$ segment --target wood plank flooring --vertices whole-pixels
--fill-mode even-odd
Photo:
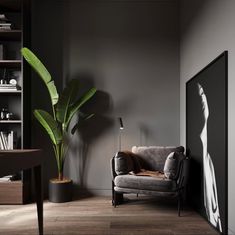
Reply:
[[[68,203],[58,204],[51,203],[46,201],[44,204],[44,230],[46,235],[123,235],[219,235],[205,220],[194,211],[186,207],[182,213],[182,217],[177,217],[177,209],[176,202],[167,200],[148,198],[144,197],[128,196],[125,203],[115,208],[111,206],[111,197],[84,197]],[[0,235],[37,235],[37,223],[36,208],[35,204],[27,204],[29,205],[14,206],[0,205]]]

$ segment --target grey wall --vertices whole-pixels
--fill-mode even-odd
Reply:
[[[34,1],[33,12],[33,46],[47,64],[49,69],[56,78],[56,82],[62,86],[69,80],[73,78],[80,78],[82,90],[91,86],[98,87],[98,92],[96,97],[89,105],[88,109],[93,111],[97,114],[93,119],[88,121],[79,134],[73,138],[72,145],[66,164],[66,172],[74,181],[78,188],[84,188],[97,194],[110,194],[111,184],[109,160],[118,149],[118,139],[119,129],[117,117],[122,116],[125,128],[122,134],[122,149],[130,149],[132,145],[179,145],[179,95],[179,63],[178,6],[177,1],[75,1]],[[34,144],[46,148],[46,159],[52,159],[50,148],[46,142],[46,136],[41,133],[36,123],[34,123]],[[43,88],[35,80],[32,85],[34,93],[32,94],[34,106],[47,104],[41,93]],[[47,160],[45,172],[53,164],[51,160]],[[49,170],[48,176],[52,174],[53,170]],[[44,141],[38,142],[39,136]]]
[[[57,1],[56,5],[54,1],[38,1],[32,1],[32,41],[31,43],[33,51],[40,57],[49,70],[59,89],[62,89],[63,73],[63,37],[64,33],[61,29],[63,24],[63,18],[64,6],[62,1]],[[47,196],[48,184],[48,179],[56,176],[56,164],[54,159],[53,150],[50,144],[50,141],[44,133],[32,114],[31,130],[32,134],[32,147],[44,149],[45,162],[44,167],[44,179],[45,193]],[[31,85],[32,89],[31,98],[32,110],[36,108],[45,109],[51,112],[50,99],[47,90],[44,85],[34,72],[32,74],[32,81]]]
[[[234,41],[235,37],[235,26],[234,28],[235,16],[234,12],[235,8],[235,0],[226,0],[222,1],[218,0],[199,0],[195,1],[181,0],[180,3],[181,29],[180,54],[180,100],[181,108],[180,112],[181,116],[181,144],[185,146],[185,83],[188,80],[221,53],[225,50],[228,50],[228,172],[228,179],[229,177],[228,188],[229,230],[231,234],[235,234],[235,226],[234,221],[235,213],[235,199],[234,176],[235,160],[234,156],[235,148],[234,142],[235,124],[235,108],[234,104],[235,96],[235,72],[234,68],[235,60],[235,45]]]

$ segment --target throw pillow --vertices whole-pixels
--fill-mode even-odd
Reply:
[[[165,160],[164,170],[164,174],[166,178],[171,179],[176,179],[178,178],[181,162],[183,160],[184,156],[182,153],[176,152],[171,152],[167,157],[166,162]]]
[[[115,171],[117,175],[120,175],[127,174],[132,171],[135,173],[139,172],[140,170],[140,166],[138,161],[138,157],[136,155],[129,151],[121,151],[123,152],[118,152],[115,156],[114,160],[115,164]]]

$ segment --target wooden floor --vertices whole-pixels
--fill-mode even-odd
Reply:
[[[69,203],[57,204],[46,202],[44,204],[44,229],[46,235],[72,235],[76,234],[83,235],[219,235],[207,222],[191,209],[185,209],[182,213],[182,217],[177,216],[176,202],[151,199],[145,197],[141,197],[129,196],[127,202],[115,208],[112,207],[110,197],[97,197],[81,198]],[[37,225],[36,208],[35,204],[31,204],[20,206],[0,206],[0,235],[37,235]]]

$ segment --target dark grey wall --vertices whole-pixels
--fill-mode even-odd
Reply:
[[[178,14],[178,6],[177,1],[84,1],[72,0],[68,1],[34,1],[33,12],[33,48],[39,53],[60,86],[64,86],[67,80],[74,78],[80,79],[82,90],[93,85],[99,89],[94,101],[90,102],[88,109],[93,111],[97,114],[93,119],[88,121],[79,134],[72,141],[72,147],[66,163],[66,173],[72,178],[79,188],[83,187],[97,194],[109,194],[111,187],[109,160],[118,149],[118,141],[119,129],[117,117],[122,116],[125,128],[122,134],[122,149],[129,149],[134,145],[179,145],[179,59]],[[35,145],[45,147],[48,160],[46,171],[50,168],[52,156],[46,137],[38,131],[38,127],[35,123],[34,133]],[[43,105],[47,103],[42,86],[35,79],[32,85],[34,106]],[[38,142],[38,136],[44,140]]]
[[[61,90],[62,86],[63,76],[63,26],[64,19],[63,15],[64,9],[63,1],[36,1],[32,1],[32,43],[31,43],[33,51],[40,57],[50,72],[58,88]],[[42,148],[44,151],[45,160],[44,169],[44,179],[45,193],[47,196],[48,186],[48,179],[56,176],[56,164],[52,147],[49,139],[32,115],[32,143],[33,147]],[[38,108],[45,109],[51,112],[50,99],[46,88],[37,75],[33,71],[32,76],[32,81],[31,85],[32,89],[31,99],[32,109]]]
[[[235,148],[234,142],[235,124],[235,108],[234,104],[235,96],[235,72],[234,68],[235,60],[235,46],[234,42],[235,34],[235,29],[234,25],[235,19],[235,0],[226,0],[222,1],[218,0],[199,0],[195,1],[181,0],[180,3],[181,27],[180,58],[181,101],[181,144],[185,145],[185,83],[193,76],[221,53],[225,50],[228,50],[228,203],[229,221],[228,219],[229,234],[235,234],[235,226],[234,222],[235,212],[235,199],[234,176],[235,160],[234,156]]]

